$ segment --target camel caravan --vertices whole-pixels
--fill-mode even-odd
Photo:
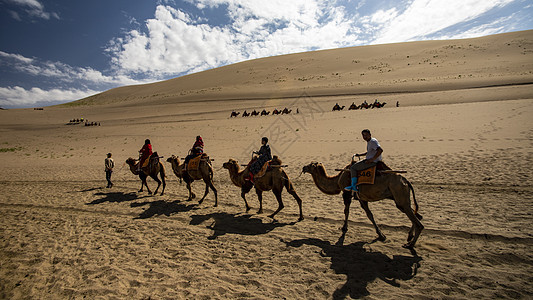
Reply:
[[[291,114],[293,110],[285,107],[283,110],[278,110],[277,108],[272,111],[268,111],[264,109],[260,112],[254,109],[253,111],[249,112],[247,110],[243,110],[242,117],[246,117],[253,116],[251,117],[258,116],[267,116],[271,114],[274,115],[278,115]],[[241,114],[240,112],[232,111],[230,115],[230,118],[237,117]],[[299,109],[297,108],[295,113],[297,114],[299,113]]]
[[[384,107],[387,103],[387,102],[380,103],[382,102],[380,102],[376,99],[372,104],[368,104],[366,100],[359,105],[356,105],[353,101],[352,103],[348,108],[348,110],[352,110],[380,108]],[[345,107],[346,106],[341,106],[337,103],[333,106],[332,111],[342,111]]]
[[[384,241],[386,237],[377,225],[368,203],[388,199],[393,200],[397,208],[409,218],[411,225],[407,237],[407,243],[402,247],[413,249],[424,227],[421,223],[422,217],[418,212],[419,208],[412,185],[403,175],[406,171],[391,170],[381,159],[382,149],[377,140],[371,137],[369,130],[365,129],[362,136],[367,143],[367,152],[363,154],[354,154],[349,164],[337,169],[338,173],[331,177],[320,162],[312,162],[302,167],[301,174],[310,174],[314,183],[320,192],[330,195],[341,195],[344,206],[344,223],[341,229],[345,233],[348,229],[349,212],[352,200],[357,200],[373,225],[377,235],[377,240]],[[231,183],[240,190],[240,195],[244,202],[245,213],[251,209],[245,196],[254,188],[259,204],[258,214],[263,213],[263,192],[272,191],[278,203],[278,207],[269,217],[273,219],[284,207],[282,193],[284,189],[295,199],[299,209],[298,222],[304,219],[302,205],[303,201],[298,194],[293,183],[284,169],[288,165],[283,165],[281,160],[277,155],[272,156],[267,136],[261,139],[261,149],[253,152],[251,160],[245,165],[231,158],[221,166],[227,170]],[[217,190],[214,184],[214,175],[213,160],[203,151],[204,143],[199,135],[196,141],[186,157],[182,161],[177,155],[171,155],[166,161],[170,164],[175,175],[180,182],[185,181],[188,192],[188,202],[197,197],[191,188],[193,181],[203,181],[205,185],[205,192],[197,204],[201,205],[211,189],[215,198],[214,207],[218,206]],[[161,195],[165,193],[166,181],[165,166],[160,161],[163,157],[152,151],[150,140],[147,139],[139,152],[139,159],[129,158],[126,161],[132,173],[141,179],[140,193],[146,187],[149,194],[153,194],[145,180],[150,177],[159,184],[153,193],[155,196],[162,185]],[[355,162],[354,156],[366,156],[365,160]],[[414,211],[411,205],[411,192],[413,197]]]

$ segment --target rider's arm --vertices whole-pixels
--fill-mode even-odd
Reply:
[[[372,162],[380,156],[383,152],[382,148],[380,146],[378,149],[377,147],[376,154],[371,158],[367,160],[370,162]]]

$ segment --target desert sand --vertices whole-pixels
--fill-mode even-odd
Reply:
[[[432,41],[348,48],[281,56],[249,61],[149,85],[123,87],[71,103],[42,109],[0,110],[0,157],[2,162],[0,204],[0,299],[101,299],[337,299],[354,298],[377,299],[446,299],[533,298],[533,183],[533,30],[464,40]],[[407,171],[405,177],[413,184],[425,228],[413,251],[402,248],[411,224],[390,199],[371,203],[369,207],[388,240],[378,241],[372,225],[357,202],[352,204],[348,232],[341,233],[344,206],[340,195],[326,195],[317,189],[309,174],[300,174],[303,166],[313,161],[322,162],[331,176],[350,161],[352,154],[365,152],[366,146],[359,132],[368,127],[384,148],[384,161],[394,169]],[[135,157],[147,137],[164,160],[172,154],[184,157],[198,134],[204,138],[206,152],[212,157],[219,204],[216,208],[212,192],[200,206],[197,199],[188,202],[185,184],[179,182],[166,161],[167,184],[164,196],[137,192],[141,181],[127,169],[126,158]],[[265,212],[257,215],[258,201],[253,191],[246,196],[253,209],[246,213],[239,189],[233,185],[222,164],[232,158],[247,164],[253,150],[259,149],[261,136],[269,136],[273,152],[282,159],[286,170],[303,202],[304,221],[297,222],[299,209],[290,194],[283,192],[284,209],[273,220],[266,217],[278,207],[272,192],[263,193]],[[294,110],[290,115],[230,118],[231,111],[269,110],[286,107]],[[330,111],[335,103],[347,106],[377,99],[388,104],[381,109]],[[111,151],[116,164],[112,189],[105,188],[104,158]],[[68,125],[70,119],[82,118],[102,124],[98,126]],[[203,195],[204,183],[196,181],[192,186],[197,195]],[[156,182],[148,179],[153,190]]]

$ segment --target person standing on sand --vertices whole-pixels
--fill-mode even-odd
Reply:
[[[105,165],[106,179],[108,183],[107,188],[111,188],[113,185],[113,183],[111,181],[111,177],[113,170],[115,163],[114,165],[114,160],[110,157],[112,157],[112,153],[108,153],[107,156],[107,158],[105,160]]]
[[[344,188],[347,191],[352,191],[352,193],[358,193],[357,183],[358,179],[358,173],[361,171],[377,165],[378,162],[382,160],[382,156],[383,150],[380,145],[377,139],[373,138],[372,137],[369,129],[364,129],[362,132],[362,137],[367,143],[367,152],[362,154],[356,154],[353,156],[366,156],[366,159],[353,164],[350,168],[351,178],[352,185]]]

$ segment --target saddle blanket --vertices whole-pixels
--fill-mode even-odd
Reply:
[[[360,171],[358,175],[358,180],[357,185],[362,184],[374,184],[375,177],[376,171],[376,166],[373,166],[373,167]]]
[[[254,178],[259,178],[264,176],[267,171],[269,166],[271,162],[272,161],[268,161],[264,163],[261,169],[258,173],[254,175]]]
[[[208,156],[204,153],[203,153],[189,160],[189,162],[187,166],[187,170],[190,171],[194,171],[198,170],[201,159],[206,157]]]

